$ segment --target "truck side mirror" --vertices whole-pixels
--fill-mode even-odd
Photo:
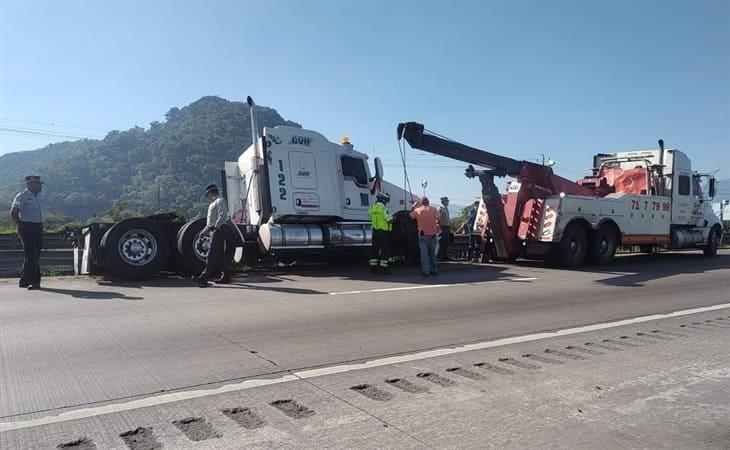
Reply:
[[[383,175],[383,165],[381,159],[377,156],[375,159],[374,157],[375,175],[376,179],[382,179]]]
[[[709,178],[709,196],[711,199],[715,197],[716,193],[716,181],[714,177],[710,177],[712,178]]]

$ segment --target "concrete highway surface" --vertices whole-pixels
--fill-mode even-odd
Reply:
[[[710,260],[695,252],[620,256],[613,265],[565,271],[534,262],[479,265],[446,263],[437,277],[422,278],[416,269],[398,267],[392,276],[374,276],[358,268],[299,268],[242,275],[231,285],[200,289],[187,280],[172,278],[136,283],[76,277],[45,279],[42,291],[19,290],[14,279],[0,280],[0,448],[142,449],[171,448],[730,448],[730,251]]]

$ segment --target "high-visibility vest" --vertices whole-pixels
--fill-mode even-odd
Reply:
[[[391,216],[385,204],[381,202],[377,202],[373,204],[369,210],[370,217],[373,230],[391,231],[392,225],[390,222]]]

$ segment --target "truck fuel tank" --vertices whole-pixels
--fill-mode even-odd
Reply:
[[[321,250],[327,248],[362,247],[371,245],[372,239],[372,231],[370,223],[358,222],[342,222],[327,224],[276,224],[268,223],[261,226],[258,231],[259,245],[264,252],[295,250]]]
[[[259,244],[263,252],[269,252],[278,250],[324,249],[324,243],[323,233],[321,227],[316,224],[262,224],[259,229]]]
[[[351,223],[344,222],[332,224],[324,225],[325,231],[325,242],[328,247],[350,247],[367,246],[371,245],[372,239],[372,229],[370,223]]]
[[[704,241],[704,236],[701,230],[697,229],[682,229],[676,228],[671,230],[671,244],[672,248],[684,248],[693,247],[698,244],[702,244]]]

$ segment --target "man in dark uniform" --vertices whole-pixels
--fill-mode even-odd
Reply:
[[[21,277],[19,283],[19,287],[31,290],[40,288],[41,276],[41,271],[39,263],[42,241],[43,228],[42,223],[42,201],[39,194],[42,190],[42,182],[40,176],[32,175],[25,177],[26,189],[22,192],[17,194],[12,204],[10,215],[11,220],[17,227],[18,233],[21,239],[24,251],[24,260]]]
[[[200,287],[209,287],[208,281],[212,279],[219,284],[225,284],[230,283],[230,271],[236,244],[235,236],[231,226],[226,200],[220,196],[218,188],[214,183],[205,187],[205,195],[210,204],[208,209],[206,227],[200,234],[211,234],[211,242],[205,268],[201,275],[195,279]]]
[[[452,239],[453,238],[451,228],[450,214],[448,209],[449,203],[448,197],[441,197],[441,203],[442,205],[439,209],[439,222],[441,233],[439,241],[438,254],[438,261],[445,261],[449,260],[448,253],[448,249]]]

